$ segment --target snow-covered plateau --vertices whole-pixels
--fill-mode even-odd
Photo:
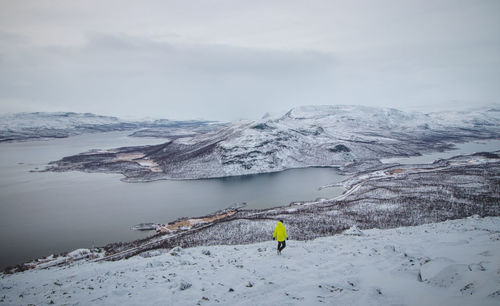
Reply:
[[[187,137],[179,137],[159,145],[121,148],[88,152],[63,158],[50,164],[47,170],[54,171],[78,170],[92,172],[122,173],[126,181],[132,182],[165,179],[191,179],[220,177],[281,171],[285,169],[322,166],[331,167],[367,167],[382,158],[420,155],[426,152],[447,150],[453,148],[453,143],[484,139],[498,139],[500,135],[500,109],[487,109],[464,112],[445,112],[424,114],[415,112],[405,112],[394,109],[375,108],[358,106],[303,106],[291,110],[281,117],[250,121],[235,122],[215,131]]]
[[[90,113],[82,113],[64,112],[50,113],[39,112],[35,113],[18,113],[14,114],[0,115],[0,142],[24,141],[29,140],[49,138],[63,138],[76,135],[88,133],[95,133],[115,131],[134,131],[131,136],[140,137],[159,137],[173,139],[180,137],[193,136],[217,129],[221,128],[223,124],[207,121],[172,121],[164,119],[156,120],[144,120],[140,121],[124,120],[115,117],[95,115]]]
[[[0,305],[38,305],[45,304],[68,305],[382,305],[500,305],[500,217],[474,217],[417,226],[388,229],[356,230],[333,236],[307,241],[296,241],[293,230],[289,231],[290,240],[281,256],[277,256],[274,241],[243,245],[164,249],[146,252],[126,260],[77,262],[68,266],[32,270],[0,277]],[[79,250],[69,255],[85,254],[89,250]],[[271,238],[273,228],[271,224],[266,230]]]

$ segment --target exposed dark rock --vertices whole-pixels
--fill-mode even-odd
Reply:
[[[273,129],[273,128],[265,123],[261,123],[259,124],[258,124],[251,126],[252,129],[263,130],[268,130]]]
[[[331,152],[337,153],[342,152],[350,152],[351,150],[347,147],[345,145],[339,144],[332,148],[327,149]]]

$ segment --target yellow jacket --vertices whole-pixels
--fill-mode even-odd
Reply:
[[[281,222],[278,222],[273,235],[273,239],[276,236],[278,241],[285,241],[285,240],[287,237],[286,229],[285,225]]]

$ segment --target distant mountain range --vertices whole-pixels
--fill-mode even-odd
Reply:
[[[292,109],[281,117],[264,119],[257,121],[245,121],[235,122],[213,131],[187,137],[178,137],[160,145],[135,147],[85,153],[68,157],[53,163],[50,169],[55,171],[76,170],[96,172],[116,172],[124,174],[129,181],[145,181],[161,179],[186,179],[219,177],[279,171],[292,168],[320,166],[335,166],[342,167],[360,164],[364,166],[381,158],[403,156],[412,156],[432,151],[440,151],[452,148],[454,143],[482,139],[491,139],[500,138],[500,109],[487,109],[463,112],[449,112],[429,113],[405,112],[393,109],[353,106],[305,106]]]
[[[131,136],[142,137],[170,137],[174,138],[187,135],[193,136],[199,133],[203,133],[220,128],[219,123],[208,121],[200,121],[196,120],[184,121],[173,121],[164,119],[158,120],[130,121],[122,120],[116,117],[102,116],[86,113],[61,112],[53,113],[35,112],[37,113],[21,113],[6,115],[0,115],[0,142],[13,141],[20,141],[44,138],[62,138],[87,133],[92,133],[116,131],[135,131]]]

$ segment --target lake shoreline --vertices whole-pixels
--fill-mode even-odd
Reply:
[[[284,206],[259,210],[238,208],[224,210],[198,218],[182,218],[168,224],[173,226],[182,221],[183,225],[167,232],[131,242],[112,243],[91,252],[92,260],[117,260],[130,257],[159,248],[170,249],[177,246],[186,247],[194,246],[260,242],[269,239],[269,233],[264,229],[273,227],[277,219],[283,219],[297,240],[310,240],[318,237],[335,235],[355,225],[361,229],[378,228],[388,228],[417,225],[467,217],[472,215],[487,216],[500,216],[500,188],[500,150],[493,153],[481,153],[455,157],[426,165],[396,165],[382,170],[365,172],[342,182],[347,190],[342,195],[330,200],[325,199],[313,202],[299,202]],[[35,268],[37,262],[8,270],[12,271]],[[58,265],[68,263],[58,258],[53,265]],[[44,265],[51,266],[50,261],[42,260]],[[448,196],[451,191],[454,197]],[[209,220],[202,223],[198,220]]]
[[[120,181],[121,174],[88,173],[76,171],[66,172],[28,172],[36,167],[43,168],[47,161],[93,148],[108,148],[121,144],[156,143],[159,139],[141,139],[129,137],[123,132],[106,133],[76,136],[64,139],[0,144],[0,211],[0,243],[5,246],[0,255],[0,268],[55,254],[60,254],[80,247],[90,248],[118,241],[132,241],[146,237],[148,233],[129,230],[135,224],[151,222],[164,224],[186,216],[202,216],[226,208],[234,203],[246,202],[249,208],[261,208],[281,206],[292,202],[334,197],[342,192],[342,188],[318,191],[319,186],[345,179],[335,168],[293,169],[286,172],[218,179],[179,181],[158,181],[141,184],[129,184]]]
[[[132,241],[145,238],[151,233],[131,231],[131,227],[140,223],[154,223],[163,224],[185,218],[187,216],[207,216],[236,202],[248,202],[250,209],[259,208],[273,208],[300,202],[310,202],[316,198],[331,199],[340,195],[345,189],[341,182],[357,174],[394,167],[397,164],[384,164],[377,160],[368,160],[361,163],[353,163],[340,168],[322,167],[295,169],[290,169],[280,172],[227,177],[219,179],[183,180],[177,181],[163,180],[141,184],[130,184],[122,183],[118,174],[88,173],[80,171],[31,173],[27,176],[28,182],[14,170],[19,168],[29,170],[34,164],[16,154],[12,161],[12,165],[3,173],[12,173],[8,179],[19,176],[20,193],[29,200],[27,191],[30,185],[34,186],[30,193],[37,194],[35,205],[23,201],[13,194],[16,184],[2,192],[3,204],[12,202],[13,208],[22,207],[38,210],[45,207],[35,220],[23,220],[30,215],[27,211],[22,215],[11,215],[4,208],[4,221],[0,222],[1,231],[0,238],[7,247],[2,255],[10,260],[3,259],[3,267],[56,253],[60,254],[79,247],[103,246],[116,241]],[[73,138],[31,143],[3,144],[3,148],[36,148],[40,146],[49,148],[58,143],[68,149],[68,144],[78,140],[77,144],[82,147],[86,146],[84,140],[92,140],[95,144],[86,145],[95,147],[99,143],[113,145],[109,140],[111,136],[117,144],[128,140],[138,142],[122,133],[111,132],[104,135],[77,136]],[[104,214],[96,219],[94,212],[102,210],[101,203],[106,203],[110,211],[109,218]],[[64,217],[54,221],[52,216],[54,207],[61,212],[71,210]],[[101,199],[96,198],[89,203],[89,194],[98,195],[104,192],[112,195],[111,203],[108,196]],[[169,201],[178,208],[163,204],[163,199],[169,199],[173,193],[177,195]],[[28,244],[33,251],[31,256],[25,251],[23,255],[16,250],[24,250]],[[484,142],[497,146],[500,142],[497,140]],[[456,155],[457,150],[452,150],[442,154]],[[148,205],[142,210],[136,203]],[[258,190],[261,192],[250,194],[248,190]],[[204,203],[204,207],[198,208],[196,203]],[[42,162],[42,157],[47,154],[42,154],[37,158]],[[12,220],[18,220],[12,227]],[[45,201],[43,194],[49,195]],[[72,152],[80,150],[77,146]],[[280,199],[282,193],[287,196]],[[263,197],[276,196],[272,199]],[[214,197],[207,198],[208,193]],[[72,190],[78,186],[78,190]]]

